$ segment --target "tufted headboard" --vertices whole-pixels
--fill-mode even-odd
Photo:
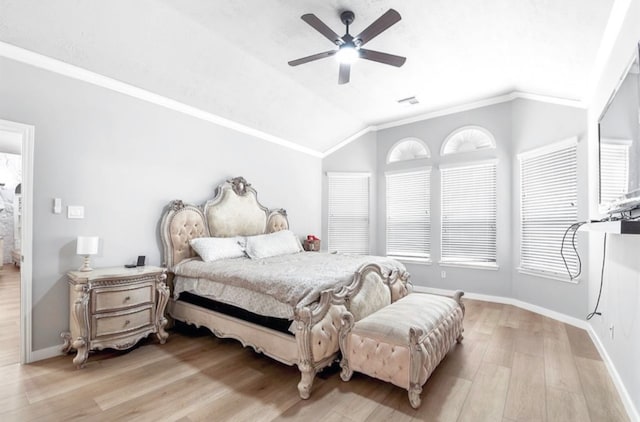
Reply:
[[[215,197],[201,206],[186,204],[180,200],[173,200],[164,210],[160,228],[163,245],[163,265],[170,269],[175,265],[183,260],[196,255],[188,243],[191,239],[199,237],[221,237],[248,236],[269,233],[289,228],[286,211],[282,209],[275,209],[271,210],[263,206],[258,202],[257,193],[243,177],[236,177],[225,182],[217,187]]]

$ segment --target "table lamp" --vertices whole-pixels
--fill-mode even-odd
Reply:
[[[92,268],[90,266],[90,255],[98,254],[99,241],[99,237],[95,236],[77,236],[77,245],[76,254],[84,256],[84,261],[82,266],[78,271],[92,271]]]

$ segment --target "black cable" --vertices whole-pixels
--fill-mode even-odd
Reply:
[[[582,266],[580,257],[575,244],[575,238],[578,228],[583,225],[587,222],[579,222],[573,224],[566,229],[563,236],[561,244],[561,248],[560,253],[566,270],[571,280],[573,280],[578,277],[581,273],[581,268]],[[576,275],[572,275],[565,257],[564,252],[564,246],[566,238],[568,234],[574,228],[574,232],[572,236],[572,243],[578,262],[578,271]]]
[[[575,229],[574,230],[572,237],[572,247],[577,258],[578,262],[578,271],[576,275],[572,279],[572,280],[580,276],[582,271],[582,266],[581,259],[576,246],[576,236],[578,229],[583,225],[587,223],[585,222],[581,222],[583,223],[578,223]]]
[[[604,276],[606,257],[607,235],[606,231],[604,234],[603,255],[601,273],[600,286],[597,301],[594,310],[586,316],[586,320],[590,320],[596,315],[602,315],[598,310],[600,300],[603,286]]]

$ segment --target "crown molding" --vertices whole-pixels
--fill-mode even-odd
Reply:
[[[395,127],[457,113],[471,110],[511,101],[518,99],[525,99],[542,102],[578,108],[586,109],[586,105],[581,101],[519,91],[513,91],[509,93],[481,99],[470,103],[466,103],[438,110],[399,120],[382,123],[377,125],[375,129],[380,130]]]
[[[323,157],[322,153],[318,151],[250,127],[207,111],[186,104],[132,85],[41,54],[0,41],[0,56],[29,65],[110,90],[202,120],[281,146],[319,158]]]
[[[530,93],[514,91],[508,94],[496,96],[403,119],[366,127],[323,152],[318,151],[256,129],[201,109],[129,84],[68,63],[4,42],[0,41],[0,56],[74,79],[78,80],[116,92],[187,115],[205,121],[302,153],[319,158],[323,158],[339,150],[355,140],[368,133],[474,109],[510,101],[519,98],[581,108],[586,108],[583,102],[576,100],[566,99]]]
[[[347,145],[353,141],[368,133],[373,132],[377,130],[376,126],[369,126],[350,136],[334,146],[324,152],[322,155],[323,158],[331,154]]]
[[[587,108],[586,104],[582,101],[518,91],[513,91],[506,94],[490,97],[469,103],[462,104],[398,120],[381,123],[377,125],[370,126],[342,141],[323,153],[323,158],[331,154],[344,147],[361,136],[367,133],[405,125],[444,116],[489,106],[519,99],[524,99],[583,109]]]

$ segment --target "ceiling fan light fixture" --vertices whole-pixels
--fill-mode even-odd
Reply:
[[[350,64],[354,63],[360,56],[358,49],[353,45],[342,45],[336,55],[336,57],[339,63]]]

